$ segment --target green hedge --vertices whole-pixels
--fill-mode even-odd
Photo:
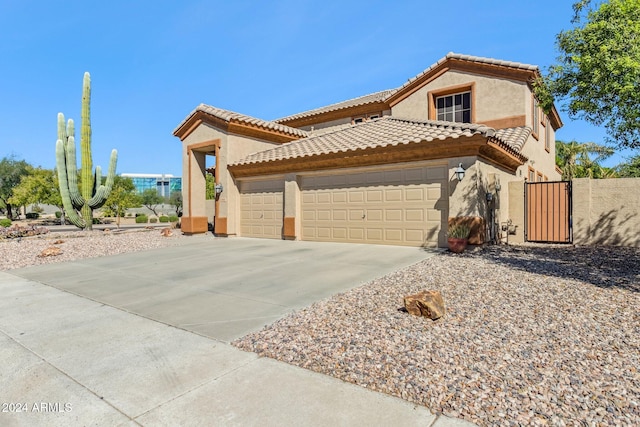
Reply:
[[[0,219],[0,226],[5,227],[10,227],[12,223],[12,221],[10,219],[6,218],[2,219]]]
[[[62,214],[62,212],[60,211],[56,211],[55,213],[55,217],[59,219],[61,218]]]
[[[38,219],[40,215],[39,213],[35,212],[30,212],[25,214],[26,219]]]
[[[159,222],[161,223],[165,223],[169,222],[169,217],[164,215],[159,217]]]
[[[169,222],[177,222],[179,219],[177,215],[171,215],[167,218],[169,218]]]
[[[158,221],[159,220],[155,217],[153,217],[149,219],[149,222],[152,223],[157,223]]]
[[[148,218],[146,215],[142,214],[137,214],[135,220],[136,223],[146,223],[148,222]]]

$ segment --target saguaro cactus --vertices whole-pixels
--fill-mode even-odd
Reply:
[[[78,175],[75,150],[75,132],[73,120],[69,119],[65,127],[65,119],[63,113],[58,113],[58,138],[56,144],[56,160],[59,183],[64,209],[70,221],[79,228],[91,230],[93,222],[93,210],[99,208],[105,203],[113,185],[115,175],[117,158],[117,151],[112,149],[108,174],[105,184],[101,185],[102,179],[100,166],[96,166],[95,176],[92,171],[90,111],[90,76],[87,71],[84,75],[81,116],[81,189],[79,190],[77,180]]]

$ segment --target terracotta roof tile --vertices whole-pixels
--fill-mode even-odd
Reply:
[[[411,78],[402,86],[390,92],[385,99],[385,100],[404,89],[415,81],[434,70],[443,63],[451,59],[455,59],[484,64],[501,66],[531,71],[540,71],[537,66],[533,65],[510,61],[501,60],[476,56],[460,54],[449,52],[448,54],[417,75]]]
[[[275,120],[273,122],[284,122],[311,116],[327,112],[334,111],[346,108],[363,105],[370,103],[383,102],[389,94],[393,93],[396,89],[390,89],[351,99],[326,106],[292,115]]]
[[[202,112],[227,122],[235,121],[281,132],[291,135],[301,137],[305,137],[309,135],[306,131],[271,121],[267,121],[231,111],[204,104],[200,104],[186,117],[174,131],[174,135],[196,112]]]
[[[502,129],[496,131],[494,138],[500,141],[509,145],[514,150],[519,153],[521,152],[523,147],[531,133],[532,129],[526,126],[521,126],[523,127],[518,127]]]
[[[427,141],[453,139],[468,137],[479,134],[488,137],[494,137],[496,133],[495,129],[479,124],[468,124],[438,121],[416,121],[387,116],[341,129],[332,132],[297,140],[269,150],[254,153],[229,166],[260,163],[272,161],[306,157],[333,153],[354,151],[362,149],[402,145]],[[496,139],[502,143],[508,143],[500,139]],[[505,134],[504,139],[510,136]]]

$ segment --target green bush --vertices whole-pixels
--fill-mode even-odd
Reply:
[[[148,218],[146,215],[142,214],[136,214],[135,222],[138,223],[146,223],[148,222]]]
[[[179,219],[177,215],[171,215],[168,217],[169,221],[170,222],[177,222]]]
[[[59,219],[61,218],[62,214],[62,212],[60,211],[56,211],[55,213],[55,217]]]
[[[158,218],[154,217],[153,217],[149,219],[149,222],[152,223],[156,223],[158,222]]]
[[[38,219],[40,215],[39,213],[35,212],[30,212],[25,214],[26,219]]]
[[[159,217],[159,222],[162,223],[166,223],[170,221],[169,217],[164,215]]]
[[[0,226],[5,227],[10,227],[12,223],[12,221],[10,219],[6,218],[2,219],[0,219]]]

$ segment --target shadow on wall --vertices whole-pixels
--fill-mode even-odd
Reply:
[[[640,230],[636,227],[637,223],[637,214],[628,213],[624,216],[617,210],[612,210],[605,213],[601,213],[597,220],[591,223],[590,228],[590,235],[588,240],[590,244],[602,245],[629,246],[640,247]]]
[[[538,245],[527,246],[488,246],[482,251],[468,253],[466,256],[484,258],[491,262],[507,265],[515,269],[565,279],[576,279],[603,288],[618,288],[640,292],[640,248],[628,247],[600,246]]]

